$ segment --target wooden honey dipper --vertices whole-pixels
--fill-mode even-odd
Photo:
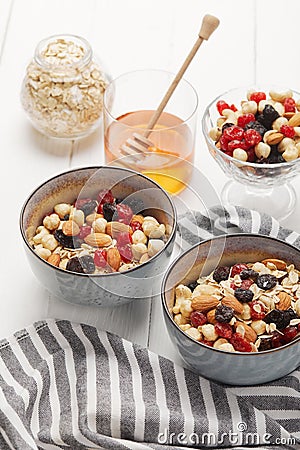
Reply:
[[[147,152],[150,147],[155,147],[151,141],[148,138],[155,126],[174,91],[204,40],[208,40],[211,35],[219,25],[219,19],[211,15],[205,15],[203,18],[201,28],[197,40],[189,53],[164,96],[161,102],[148,123],[145,131],[143,134],[133,133],[132,138],[128,138],[124,144],[122,144],[120,148],[122,153],[127,156],[131,156],[138,160],[140,156],[144,156],[143,153]]]

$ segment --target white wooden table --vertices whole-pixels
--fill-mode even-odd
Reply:
[[[204,44],[185,76],[196,88],[200,100],[196,154],[196,166],[203,172],[219,194],[227,179],[208,153],[200,128],[200,121],[206,104],[219,93],[235,86],[268,84],[287,86],[300,91],[300,58],[297,50],[300,6],[298,0],[249,0],[242,2],[235,0],[213,0],[209,2],[170,0],[84,0],[0,0],[0,148],[2,159],[0,181],[1,281],[0,324],[0,339],[35,321],[49,317],[63,318],[88,323],[111,331],[175,360],[179,359],[166,333],[162,318],[159,298],[132,304],[114,310],[75,306],[65,303],[49,294],[36,280],[26,260],[19,231],[19,213],[24,200],[35,187],[51,176],[69,168],[102,164],[104,159],[102,130],[89,138],[78,142],[59,142],[48,139],[32,129],[20,105],[19,94],[26,67],[37,43],[43,38],[58,33],[80,34],[90,42],[96,54],[104,61],[113,77],[132,69],[155,68],[176,71],[196,37],[204,14],[211,13],[220,17],[221,25],[209,43]],[[300,202],[296,211],[284,224],[300,232]],[[292,183],[300,192],[300,177]]]

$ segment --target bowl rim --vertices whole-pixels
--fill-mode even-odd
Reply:
[[[166,299],[166,285],[167,279],[173,268],[180,260],[184,256],[188,253],[201,245],[210,241],[227,238],[244,237],[265,238],[269,240],[276,241],[284,244],[300,253],[300,250],[285,241],[279,239],[274,237],[256,233],[234,233],[232,234],[225,234],[206,239],[200,242],[195,244],[183,252],[171,262],[164,275],[161,286],[161,301],[165,315],[171,323],[183,336],[195,344],[199,345],[203,348],[229,355],[250,357],[254,357],[257,355],[263,356],[267,354],[276,352],[300,343],[300,335],[294,340],[280,347],[259,352],[238,352],[240,351],[231,352],[208,346],[194,339],[185,333],[173,319],[168,309]]]
[[[97,278],[117,276],[131,273],[140,268],[144,267],[162,254],[172,242],[177,229],[177,212],[175,206],[171,197],[164,188],[163,188],[155,181],[141,173],[130,169],[114,166],[107,166],[104,165],[100,166],[87,166],[70,169],[52,176],[37,186],[27,197],[22,206],[19,217],[19,226],[22,237],[25,244],[34,256],[49,267],[65,274],[70,274],[78,276]],[[101,169],[115,169],[123,171],[132,175],[138,175],[152,183],[164,193],[170,204],[172,210],[174,225],[173,223],[172,231],[165,245],[158,253],[142,264],[138,265],[123,272],[100,273],[94,274],[82,273],[69,271],[53,265],[38,255],[30,245],[26,236],[23,224],[23,217],[28,203],[35,193],[36,193],[44,186],[48,183],[60,177],[70,173],[85,170],[90,170],[95,168],[95,172]]]
[[[223,152],[215,145],[215,141],[213,141],[206,130],[206,119],[209,115],[209,109],[219,100],[224,96],[239,89],[243,89],[248,90],[252,87],[248,85],[249,86],[242,86],[230,89],[222,93],[213,99],[206,107],[201,120],[202,132],[207,142],[212,145],[217,153],[224,158],[229,162],[233,162],[239,164],[240,167],[250,167],[263,169],[264,168],[268,169],[273,168],[291,167],[296,164],[300,164],[300,157],[292,161],[279,163],[269,164],[262,164],[244,161],[241,161],[235,158],[230,156]],[[298,94],[300,99],[300,92],[295,90],[291,89],[293,93]]]

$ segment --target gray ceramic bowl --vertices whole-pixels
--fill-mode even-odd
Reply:
[[[20,226],[27,256],[32,270],[42,285],[58,297],[72,303],[83,304],[95,304],[99,306],[117,306],[134,300],[147,298],[160,292],[161,278],[169,262],[174,243],[176,226],[176,213],[172,201],[167,193],[156,183],[143,175],[133,171],[121,168],[104,166],[75,169],[58,175],[45,182],[36,189],[24,203],[20,216]],[[121,199],[131,196],[143,201],[146,214],[156,217],[160,223],[168,224],[173,228],[170,236],[163,249],[148,261],[134,268],[122,273],[118,272],[106,274],[86,274],[70,272],[54,266],[38,256],[28,242],[34,234],[37,226],[41,224],[43,217],[50,212],[57,203],[72,203],[79,196],[96,198],[98,192],[104,189],[111,189],[114,196]]]
[[[253,385],[268,382],[279,378],[289,373],[300,365],[300,338],[279,348],[257,353],[226,352],[207,346],[196,341],[183,332],[173,320],[171,311],[174,303],[174,289],[179,283],[187,284],[198,279],[200,273],[204,276],[209,274],[217,265],[232,265],[238,262],[254,262],[273,257],[280,258],[300,268],[300,251],[288,244],[274,238],[259,235],[247,234],[234,234],[208,240],[194,246],[178,257],[169,268],[164,278],[162,286],[162,299],[164,316],[167,329],[172,340],[186,364],[192,369],[206,377],[223,383],[235,385]]]

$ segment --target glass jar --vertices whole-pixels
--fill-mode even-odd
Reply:
[[[90,45],[84,38],[72,35],[56,35],[44,39],[37,45],[34,56],[27,68],[21,91],[21,99],[22,105],[33,125],[37,130],[50,137],[74,139],[84,137],[92,133],[98,126],[102,118],[103,100],[103,93],[111,77],[102,69],[102,64],[98,63],[94,56]]]

